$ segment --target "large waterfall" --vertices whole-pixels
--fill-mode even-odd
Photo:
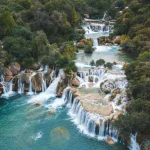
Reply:
[[[73,99],[72,94],[70,90],[68,90],[68,93],[65,99],[66,104],[70,106],[70,109],[68,114],[72,117],[74,123],[76,124],[80,131],[81,132],[91,137],[94,137],[100,140],[104,140],[105,139],[109,136],[110,137],[115,141],[117,141],[118,137],[118,133],[116,129],[112,125],[111,121],[106,119],[105,117],[99,116],[101,115],[91,113],[86,111],[83,107],[80,101],[76,98]]]

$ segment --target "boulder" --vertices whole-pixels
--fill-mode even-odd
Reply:
[[[6,68],[5,67],[4,73],[5,77],[5,81],[8,82],[13,78],[13,74],[10,69]]]
[[[77,78],[73,78],[73,80],[71,82],[72,86],[74,86],[78,87],[80,84],[79,80]]]
[[[120,44],[120,40],[121,42],[120,37],[121,36],[116,36],[114,40],[113,41],[114,44]]]
[[[41,105],[40,102],[36,102],[35,105],[36,106],[40,106]]]
[[[32,78],[32,84],[33,90],[38,91],[36,92],[41,92],[42,90],[42,74],[43,73],[39,72],[34,76]]]
[[[19,65],[16,61],[15,63],[12,63],[10,67],[9,65],[9,68],[13,74],[14,75],[18,74],[18,73],[20,70],[21,69],[20,64]]]
[[[115,144],[114,140],[110,137],[107,137],[106,142],[111,145]]]
[[[54,115],[55,114],[55,110],[53,109],[51,109],[50,112],[51,115]]]
[[[10,69],[6,68],[5,67],[4,74],[6,76],[13,76],[13,74]]]

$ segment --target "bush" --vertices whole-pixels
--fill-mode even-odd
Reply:
[[[88,45],[85,47],[85,51],[83,52],[90,54],[94,51],[94,48],[90,45]]]
[[[104,59],[100,59],[96,61],[96,66],[101,66],[105,64],[105,60]]]
[[[113,65],[113,63],[107,62],[105,65],[105,67],[109,67],[107,68],[111,69]]]
[[[94,60],[93,59],[90,63],[91,66],[94,66],[95,64]]]

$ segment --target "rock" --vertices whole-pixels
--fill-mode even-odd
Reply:
[[[41,64],[35,63],[32,67],[31,69],[36,70],[40,69],[41,66],[39,65]]]
[[[79,80],[77,78],[73,78],[73,80],[71,82],[72,86],[74,86],[78,87],[80,84]]]
[[[115,120],[117,120],[119,115],[124,113],[122,112],[118,110],[117,110],[114,114],[112,119]]]
[[[115,144],[114,140],[110,137],[107,137],[106,142],[111,145]]]
[[[50,109],[50,114],[53,115],[55,114],[55,110],[53,108],[51,111]]]
[[[16,61],[15,63],[12,63],[10,67],[9,65],[9,68],[13,74],[14,75],[18,74],[18,73],[20,70],[21,69],[20,64],[19,65]]]
[[[59,127],[57,127],[53,129],[50,133],[51,142],[54,144],[59,145],[61,145],[65,143],[70,139],[70,135],[68,131],[65,127],[61,126]]]
[[[13,74],[10,69],[6,68],[5,67],[4,74],[6,76],[13,76]]]
[[[85,46],[86,45],[82,42],[78,42],[77,45],[78,48],[84,48]]]
[[[114,40],[113,41],[114,44],[120,44],[120,40],[121,42],[120,37],[121,36],[116,36]]]
[[[8,82],[13,78],[13,74],[10,69],[6,68],[4,69],[5,81]]]
[[[50,75],[52,71],[51,67],[45,74],[44,77],[45,75],[46,83],[47,88],[50,84],[51,82],[51,76]]]
[[[34,104],[36,105],[34,106],[40,106],[41,105],[40,102],[38,102]]]
[[[38,91],[36,92],[41,92],[42,90],[42,74],[43,73],[39,72],[34,76],[32,78],[32,84],[33,90]]]

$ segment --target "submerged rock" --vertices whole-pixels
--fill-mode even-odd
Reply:
[[[55,144],[63,144],[67,142],[70,138],[70,135],[68,131],[65,127],[61,126],[59,127],[57,127],[53,129],[50,133],[50,138],[52,143]]]
[[[107,137],[106,142],[111,145],[115,144],[114,140],[110,137]]]
[[[34,104],[36,105],[34,106],[40,106],[41,105],[40,102],[38,102]]]

